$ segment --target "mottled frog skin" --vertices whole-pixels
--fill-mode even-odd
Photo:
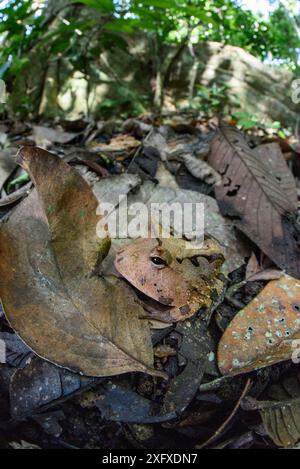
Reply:
[[[169,323],[186,319],[192,316],[202,307],[210,307],[213,303],[215,297],[220,295],[223,289],[223,283],[218,277],[224,258],[219,244],[211,239],[206,239],[201,247],[196,249],[184,239],[171,238],[165,239],[149,239],[138,239],[124,248],[117,255],[115,261],[115,268],[126,280],[149,299],[147,308],[150,318]]]

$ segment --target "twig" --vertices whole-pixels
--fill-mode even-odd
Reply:
[[[224,376],[225,377],[218,378],[214,380],[207,383],[201,384],[199,388],[199,391],[204,393],[214,391],[219,389],[221,385],[227,382],[230,377]]]
[[[6,196],[0,199],[0,207],[4,207],[10,205],[14,203],[25,196],[29,191],[32,185],[32,182],[30,182],[26,184],[26,185],[12,193],[12,194]]]
[[[243,392],[233,410],[229,416],[216,432],[205,442],[199,446],[196,446],[196,449],[203,449],[212,443],[225,429],[232,420],[236,414],[240,406],[243,399],[244,399],[248,392],[252,384],[252,383],[251,379],[248,379],[248,380],[245,387]]]

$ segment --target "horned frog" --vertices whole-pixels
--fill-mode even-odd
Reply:
[[[183,239],[171,237],[162,239],[140,239],[136,240],[117,253],[115,261],[115,266],[118,272],[133,286],[145,295],[144,307],[148,310],[149,318],[169,323],[187,319],[193,315],[202,307],[210,308],[216,298],[220,295],[224,287],[224,283],[219,277],[221,267],[224,261],[224,257],[218,243],[212,239],[205,239],[202,246],[196,248]]]

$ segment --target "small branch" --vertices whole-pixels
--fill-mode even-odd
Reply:
[[[4,207],[12,204],[16,202],[23,197],[28,194],[31,188],[33,182],[29,182],[24,186],[17,190],[11,194],[4,197],[0,199],[0,207]]]
[[[196,446],[196,449],[203,449],[209,445],[219,436],[220,436],[235,416],[241,405],[242,400],[244,399],[252,385],[252,382],[249,378],[248,380],[245,387],[243,392],[233,410],[229,416],[217,431],[205,442],[199,446]]]

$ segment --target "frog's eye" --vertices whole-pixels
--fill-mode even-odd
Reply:
[[[167,262],[165,260],[158,256],[152,256],[150,259],[152,263],[156,266],[162,267],[167,266]]]

